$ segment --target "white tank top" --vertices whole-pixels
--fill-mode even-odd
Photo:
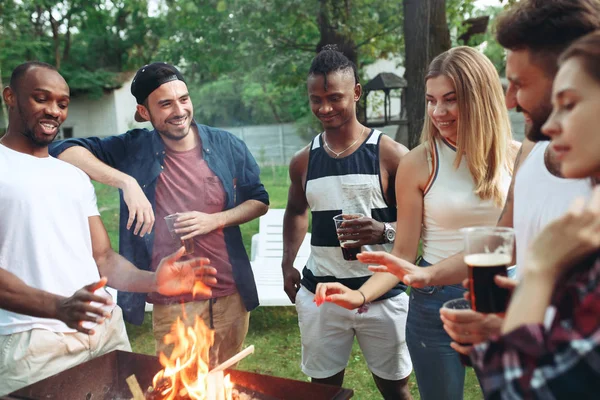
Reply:
[[[589,179],[565,179],[556,177],[549,172],[545,164],[544,157],[546,149],[549,144],[548,140],[536,144],[519,168],[515,180],[514,193],[513,226],[515,230],[517,266],[517,278],[520,274],[520,268],[523,264],[527,249],[531,240],[549,223],[564,214],[574,199],[582,196],[587,197],[591,194],[592,186]]]
[[[464,156],[458,168],[453,166],[456,156],[456,146],[442,138],[434,140],[434,149],[427,158],[431,158],[432,175],[425,189],[422,232],[423,252],[423,259],[433,265],[463,250],[463,238],[458,229],[475,226],[496,226],[502,207],[497,206],[493,200],[483,200],[474,193],[475,185]],[[510,176],[507,171],[502,178],[501,187],[502,193],[507,193],[510,183]]]

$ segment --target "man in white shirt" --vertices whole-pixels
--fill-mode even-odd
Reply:
[[[106,230],[99,216],[94,190],[88,177],[79,169],[48,155],[48,146],[54,139],[67,116],[70,98],[68,85],[54,67],[43,63],[31,62],[20,65],[13,71],[9,86],[4,89],[3,98],[9,109],[9,123],[6,134],[0,139],[0,377],[0,396],[113,350],[130,350],[121,311],[102,287],[107,284],[118,289],[134,292],[156,291],[169,295],[191,292],[195,289],[208,294],[216,272],[204,258],[178,262],[185,248],[163,259],[156,273],[141,271],[112,250]]]

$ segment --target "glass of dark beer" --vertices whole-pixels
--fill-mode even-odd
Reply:
[[[443,304],[442,308],[445,308],[455,310],[467,310],[471,308],[471,305],[469,301],[463,298],[459,298],[452,300],[448,301]],[[472,366],[471,360],[469,356],[459,353],[458,354],[461,362],[463,366]],[[473,343],[457,343],[463,346],[471,346]]]
[[[509,290],[497,286],[493,279],[497,275],[507,276],[507,268],[512,265],[514,242],[514,230],[510,228],[494,227],[474,227],[460,230],[464,236],[464,260],[468,267],[469,273],[469,292],[471,305],[473,310],[484,313],[503,313],[507,310],[510,294]]]
[[[178,217],[177,213],[166,216],[165,220],[169,231],[173,239],[179,241],[181,245],[185,246],[185,255],[189,255],[194,253],[194,243],[193,238],[188,239],[184,240],[181,237],[184,235],[178,235],[175,231],[174,225]]]
[[[361,247],[345,247],[349,244],[356,243],[357,241],[348,240],[344,241],[340,241],[340,245],[342,252],[344,260],[352,261],[357,260],[357,256],[361,251]],[[339,214],[333,217],[334,223],[335,223],[336,231],[342,227],[344,221],[361,218],[365,215],[361,213],[354,213],[352,214]]]

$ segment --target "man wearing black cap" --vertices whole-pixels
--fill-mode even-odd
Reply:
[[[163,218],[172,214],[178,214],[174,232],[183,241],[192,242],[194,256],[208,257],[217,271],[217,283],[212,289],[212,297],[185,296],[167,297],[156,293],[142,294],[119,292],[118,301],[128,322],[139,324],[143,321],[145,301],[153,303],[153,328],[158,352],[169,350],[162,340],[176,318],[184,313],[193,321],[193,315],[202,316],[207,324],[215,329],[215,343],[211,350],[211,364],[223,361],[240,350],[248,329],[249,311],[258,306],[258,296],[248,257],[243,244],[239,225],[263,215],[268,209],[268,195],[259,179],[259,167],[243,142],[228,132],[195,123],[193,119],[193,107],[184,78],[176,68],[166,63],[153,63],[138,69],[130,89],[138,103],[135,117],[136,121],[151,121],[154,130],[134,129],[121,135],[103,138],[71,139],[58,143],[51,149],[51,153],[85,171],[92,179],[121,189],[120,238],[120,253],[140,268],[153,270],[164,253],[172,252],[173,246],[180,246],[180,241],[172,237]],[[154,216],[158,222],[153,230]]]

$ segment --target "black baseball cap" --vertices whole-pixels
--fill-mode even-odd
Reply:
[[[157,63],[148,64],[140,68],[136,74],[131,85],[131,94],[135,97],[138,104],[142,104],[152,92],[165,83],[176,80],[185,81],[181,73],[173,66],[164,62],[155,62]],[[139,122],[145,122],[146,120],[136,111],[134,118]]]

